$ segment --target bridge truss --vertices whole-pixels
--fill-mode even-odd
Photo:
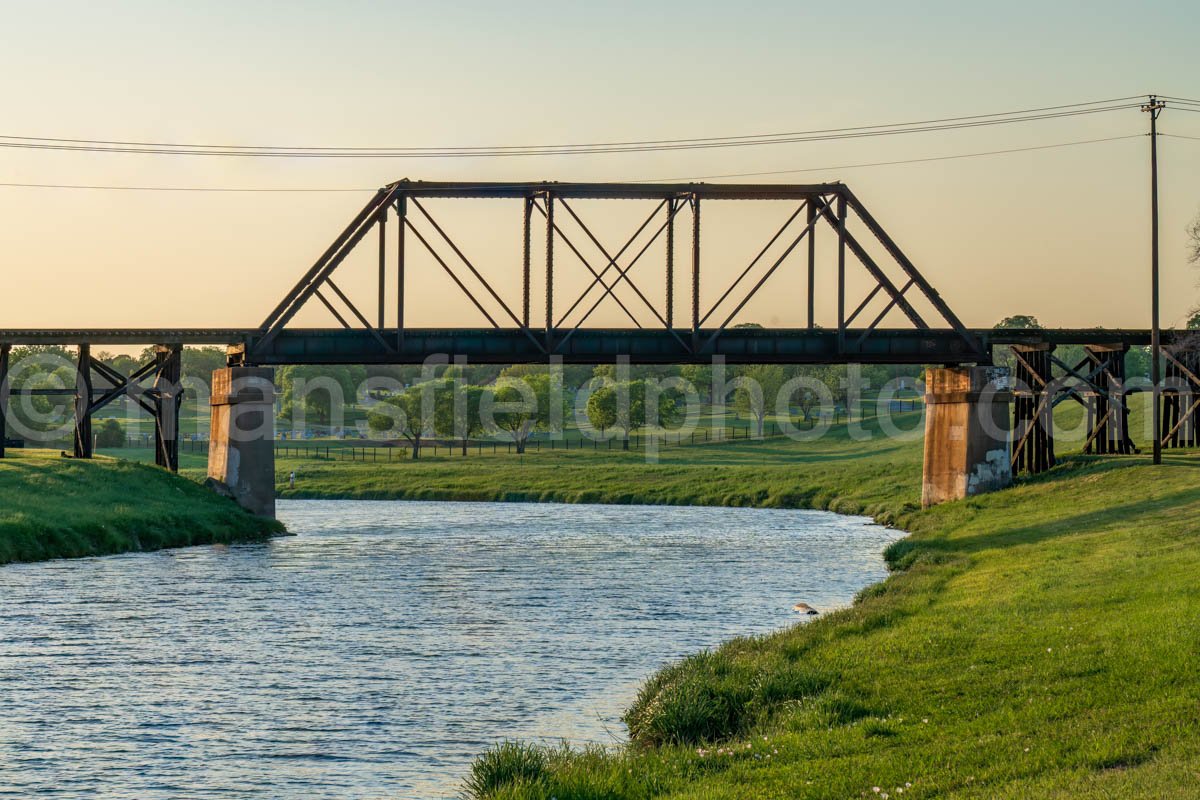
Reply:
[[[1015,471],[1041,472],[1055,465],[1052,409],[1061,402],[1078,402],[1087,411],[1087,453],[1136,453],[1129,432],[1124,357],[1130,346],[1148,344],[1150,332],[1121,330],[968,330],[847,185],[536,183],[439,183],[403,181],[380,188],[256,329],[0,330],[0,457],[4,453],[5,414],[12,394],[54,393],[75,399],[75,456],[92,455],[91,415],[126,394],[156,420],[156,462],[177,470],[180,348],[185,344],[226,344],[231,365],[338,364],[415,364],[435,355],[481,363],[606,363],[622,356],[635,363],[792,363],[991,364],[994,346],[1011,344],[1015,365],[1013,460]],[[520,275],[508,278],[500,288],[521,287],[520,304],[509,302],[433,213],[431,200],[514,200],[520,203]],[[791,214],[710,304],[704,305],[701,289],[708,237],[702,237],[701,211],[718,202],[787,203]],[[1200,446],[1200,347],[1191,338],[1166,332],[1167,380],[1161,395],[1163,426],[1155,433],[1166,447]],[[413,277],[412,247],[422,250],[489,324],[480,328],[416,328],[406,324],[406,308],[431,298],[405,296]],[[79,349],[75,389],[11,389],[8,378],[9,352],[16,345],[73,345]],[[744,327],[735,320],[755,297],[775,290],[772,279],[791,270],[807,291],[795,297],[807,323],[801,327]],[[648,212],[627,237],[606,244],[578,207],[586,200],[641,201]],[[374,234],[377,286],[369,304],[356,303],[335,279],[340,266]],[[816,322],[817,229],[833,230],[836,277],[831,293],[837,322],[824,328]],[[156,344],[154,359],[123,376],[90,355],[92,344]],[[295,317],[310,304],[323,307],[337,327],[298,328]],[[618,328],[588,324],[602,305],[631,324]],[[1056,346],[1084,344],[1086,357],[1072,365],[1055,356]],[[585,290],[564,296],[563,274],[571,269],[584,276]],[[852,297],[848,272],[863,270],[868,289]],[[542,286],[544,306],[535,322],[532,304],[535,282]],[[654,268],[646,254],[660,241],[666,257]],[[907,327],[882,327],[886,317],[898,311]],[[661,299],[646,287],[662,280]],[[679,277],[687,278],[687,292],[677,293]]]
[[[751,362],[978,363],[989,357],[982,343],[960,320],[849,187],[840,183],[810,185],[553,183],[439,183],[400,181],[380,189],[248,338],[239,359],[248,364],[314,363],[418,363],[431,353],[452,354],[483,362],[543,362],[556,358],[575,363],[593,363],[624,355],[642,362],[675,363],[707,361],[716,356]],[[432,199],[518,200],[521,205],[521,304],[512,306],[429,209]],[[701,209],[723,201],[784,202],[795,210],[710,306],[703,305],[701,293],[706,238],[701,233]],[[482,329],[412,329],[405,324],[411,248],[423,249],[490,326]],[[777,276],[798,264],[806,285],[806,327],[750,331],[734,324],[739,314]],[[575,202],[598,199],[642,202],[651,210],[626,239],[605,244]],[[378,288],[370,304],[356,304],[334,279],[340,265],[374,233],[377,242]],[[825,328],[816,324],[816,231],[831,228],[836,242],[836,326]],[[296,315],[311,302],[324,307],[340,328],[310,331],[291,327]],[[626,317],[630,327],[613,329],[586,325],[604,304]],[[863,297],[848,297],[847,270],[864,269],[871,284]],[[586,289],[564,298],[563,270],[586,270]],[[665,242],[665,262],[658,268],[644,266],[647,252],[658,241]],[[544,314],[534,320],[531,298],[534,281],[544,282]],[[880,323],[896,308],[911,327],[885,330]],[[676,297],[677,268],[687,269],[691,287],[685,297]],[[647,284],[662,280],[666,286],[662,301],[651,301]],[[389,219],[396,224],[395,240],[389,256]],[[687,226],[685,248],[678,231],[681,214]],[[392,306],[396,325],[385,325]]]

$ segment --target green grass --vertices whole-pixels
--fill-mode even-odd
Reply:
[[[9,450],[6,458],[0,460],[0,563],[86,556],[260,538],[282,530],[278,523],[253,517],[228,500],[215,495],[197,483],[142,464],[99,457],[90,461],[67,459],[52,451]]]

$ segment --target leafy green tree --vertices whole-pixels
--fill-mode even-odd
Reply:
[[[10,353],[9,378],[11,389],[71,389],[75,386],[76,354],[57,344],[15,347]],[[69,397],[30,396],[18,396],[14,394],[9,399],[7,414],[9,425],[9,436],[32,436],[36,438],[54,438],[70,431],[73,404]]]
[[[662,391],[653,390],[647,380],[640,379],[618,384],[607,384],[594,391],[589,397],[586,409],[589,421],[593,427],[602,431],[615,426],[622,434],[622,449],[628,450],[631,432],[652,423],[662,427],[668,427],[677,423],[681,415],[678,404],[680,394],[675,388]],[[648,404],[653,397],[657,402],[656,414],[648,414]]]
[[[444,379],[434,389],[434,427],[438,435],[460,440],[462,456],[467,455],[468,439],[483,432],[483,423],[480,411],[484,391],[484,387],[465,385],[453,379]]]
[[[706,401],[710,399],[713,374],[712,366],[700,364],[687,364],[679,367],[680,376],[691,383],[697,391],[700,397]]]
[[[182,377],[188,377],[203,381],[207,385],[211,383],[213,373],[227,365],[227,354],[224,348],[210,346],[208,347],[184,347],[181,356],[181,371]]]
[[[602,433],[617,423],[617,404],[616,393],[613,386],[605,385],[593,391],[589,396],[586,406],[586,414],[592,428]]]
[[[548,430],[565,414],[563,394],[560,383],[547,372],[537,374],[528,374],[520,378],[507,377],[498,380],[496,386],[483,393],[480,400],[481,415],[485,425],[489,425],[506,434],[514,443],[518,453],[524,453],[527,441],[535,430]]]
[[[997,329],[1040,329],[1043,327],[1038,321],[1036,317],[1031,315],[1012,315],[1004,318],[994,326]]]
[[[277,377],[282,397],[280,416],[287,421],[299,418],[301,409],[305,419],[314,418],[320,423],[328,424],[344,413],[344,404],[355,404],[357,390],[367,378],[365,367],[360,366],[290,365],[279,370]]]
[[[431,419],[424,419],[423,406],[423,394],[419,385],[382,400],[373,407],[367,418],[368,426],[375,433],[392,438],[404,437],[411,445],[412,459],[419,459],[422,445],[425,438],[434,434]]]
[[[747,413],[754,423],[756,436],[763,435],[766,414],[773,405],[780,390],[789,377],[783,367],[776,365],[753,365],[738,369],[738,377],[742,379],[734,394],[734,408],[740,413]]]

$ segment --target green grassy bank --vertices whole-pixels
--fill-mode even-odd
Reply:
[[[504,746],[478,760],[471,783],[475,796],[501,798],[842,798],[865,797],[1195,797],[1200,783],[1200,540],[1200,459],[1173,455],[1158,469],[1139,456],[1123,460],[1076,457],[1050,474],[1003,492],[923,511],[906,510],[907,488],[882,504],[913,533],[887,553],[898,573],[866,591],[854,607],[764,638],[737,640],[669,667],[649,680],[627,718],[634,742],[605,752]]]
[[[260,538],[283,530],[278,523],[253,517],[228,500],[215,495],[196,483],[150,466],[100,457],[87,462],[61,458],[57,452],[30,450],[9,450],[6,458],[0,460],[0,563],[86,556]]]

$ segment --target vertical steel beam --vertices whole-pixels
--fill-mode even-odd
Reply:
[[[181,371],[181,361],[182,345],[155,346],[156,371],[154,404],[155,410],[155,461],[158,466],[178,473],[179,461],[179,411],[182,400]]]
[[[90,408],[92,393],[90,344],[79,344],[78,349],[78,357],[76,375],[75,418],[74,457],[84,459],[91,458],[93,454],[93,440]]]
[[[378,317],[377,328],[382,331],[385,327],[386,317],[385,313],[386,291],[386,231],[388,207],[386,203],[381,209],[378,219],[379,235],[378,270]]]
[[[0,458],[5,458],[5,445],[7,434],[6,422],[9,394],[8,376],[11,345],[4,343],[0,343]]]
[[[817,213],[815,205],[815,198],[810,198],[806,206],[807,211],[806,218],[807,227],[809,231],[807,245],[807,326],[811,331],[815,326],[815,247],[816,227],[814,223]]]
[[[524,198],[523,223],[523,286],[522,324],[527,330],[530,326],[531,304],[530,300],[531,290],[531,235],[532,215],[534,208],[534,198],[532,196]]]
[[[404,339],[404,329],[405,325],[404,314],[405,270],[405,239],[407,208],[407,195],[401,193],[396,200],[397,222],[397,290],[396,301],[397,323],[397,349],[402,348]]]
[[[837,207],[838,233],[837,280],[838,286],[837,292],[838,318],[838,353],[844,353],[845,347],[845,296],[846,292],[845,281],[846,247],[847,202],[844,195],[839,193]]]
[[[673,268],[674,260],[674,220],[676,205],[676,200],[672,197],[667,206],[666,257],[666,270],[665,274],[666,286],[666,328],[673,329],[674,324],[674,272]]]
[[[545,338],[547,351],[553,351],[553,268],[554,264],[553,255],[554,233],[554,198],[552,192],[546,192],[544,199],[546,207],[546,263],[545,268],[546,288],[545,293],[546,319]]]
[[[691,323],[693,353],[699,348],[700,311],[700,271],[701,261],[700,238],[700,215],[701,211],[699,194],[693,193],[691,197],[692,213],[692,297],[692,318]]]

